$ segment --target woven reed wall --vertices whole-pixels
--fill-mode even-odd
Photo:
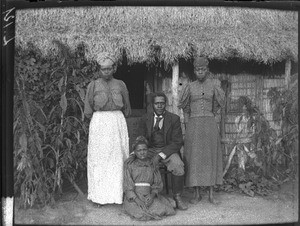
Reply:
[[[229,81],[231,84],[231,91],[228,97],[228,103],[227,107],[228,111],[225,121],[225,137],[231,139],[236,137],[236,127],[234,123],[235,118],[240,115],[240,113],[237,107],[237,101],[240,96],[248,96],[252,101],[260,110],[266,118],[270,123],[271,127],[280,133],[280,126],[274,123],[272,115],[272,110],[270,106],[270,100],[267,96],[268,91],[273,87],[276,87],[280,89],[284,89],[285,82],[284,77],[278,78],[268,79],[258,75],[238,75],[229,77]]]

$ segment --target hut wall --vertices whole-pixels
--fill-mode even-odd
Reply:
[[[262,101],[264,113],[265,116],[270,123],[271,127],[275,129],[279,135],[281,131],[280,125],[276,124],[275,123],[272,116],[272,110],[270,104],[270,100],[267,96],[268,91],[273,87],[277,87],[278,89],[282,91],[285,87],[285,79],[283,78],[279,78],[275,79],[264,79],[263,86],[263,97]]]
[[[260,79],[259,80],[257,76],[245,75],[236,75],[234,76],[230,76],[229,78],[229,82],[231,85],[231,90],[228,97],[227,110],[227,114],[225,118],[225,138],[229,139],[233,139],[235,138],[237,133],[236,130],[235,120],[240,114],[240,112],[238,108],[238,100],[240,96],[248,96],[254,104],[257,100],[257,89],[256,85]]]
[[[240,74],[238,75],[230,76],[229,81],[231,84],[231,91],[229,94],[227,109],[227,114],[225,118],[225,139],[230,140],[235,138],[237,134],[236,129],[235,120],[240,114],[237,108],[237,101],[240,96],[248,96],[252,101],[260,110],[269,122],[271,127],[276,130],[277,134],[281,133],[280,125],[274,123],[272,115],[272,110],[270,104],[270,100],[267,96],[268,91],[273,87],[277,87],[279,89],[283,89],[285,84],[284,76],[275,78],[265,78],[260,75],[254,75]],[[225,149],[224,155],[226,156],[230,154],[230,150]],[[228,145],[224,146],[228,148]]]
[[[280,89],[284,88],[285,83],[284,77],[276,78],[269,79],[262,76],[256,75],[236,75],[234,76],[230,76],[229,81],[231,84],[231,91],[229,94],[228,112],[226,118],[225,130],[226,138],[234,138],[236,135],[236,131],[234,123],[235,118],[240,114],[237,108],[237,101],[240,96],[248,96],[253,102],[259,108],[266,118],[270,123],[271,127],[280,133],[280,126],[276,125],[273,120],[272,114],[272,110],[270,106],[270,100],[267,96],[268,91],[273,87],[276,87]]]

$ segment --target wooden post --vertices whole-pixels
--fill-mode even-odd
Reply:
[[[227,151],[226,146],[226,142],[224,142],[225,138],[226,138],[225,123],[226,115],[227,111],[227,107],[229,100],[229,76],[227,75],[225,75],[223,79],[225,80],[226,78],[226,82],[224,86],[225,87],[222,87],[225,94],[225,101],[226,103],[224,108],[221,108],[221,113],[220,130],[221,140],[221,144],[223,155],[223,157],[225,152],[225,157],[226,159],[228,154]]]
[[[225,108],[221,108],[221,112],[219,113],[221,113],[220,128],[221,140],[224,139],[225,139],[225,120],[226,114],[225,116],[226,110],[226,106],[223,107]],[[226,105],[227,105],[227,96],[228,98],[227,91],[227,85],[226,83],[226,87],[224,87]]]
[[[172,109],[174,114],[180,115],[179,108],[178,110],[179,98],[178,90],[179,76],[179,65],[177,61],[172,67]]]
[[[291,60],[289,59],[287,59],[285,63],[285,86],[288,90],[289,89],[291,76]]]

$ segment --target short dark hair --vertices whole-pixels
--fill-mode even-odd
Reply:
[[[152,94],[152,96],[151,101],[153,105],[154,103],[154,101],[156,97],[164,97],[166,104],[168,100],[168,99],[165,93],[163,92],[156,92]]]

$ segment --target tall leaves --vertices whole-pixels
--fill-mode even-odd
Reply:
[[[297,168],[298,138],[298,127],[296,118],[298,115],[298,109],[297,105],[298,99],[298,90],[294,88],[290,90],[284,90],[281,92],[276,89],[272,89],[268,92],[268,96],[271,100],[270,102],[273,109],[273,120],[281,124],[282,130],[282,134],[278,135],[272,127],[269,122],[260,111],[251,101],[248,97],[244,96],[239,98],[240,110],[245,104],[249,118],[247,125],[249,129],[254,125],[254,133],[252,137],[251,145],[253,149],[253,158],[250,156],[244,169],[233,164],[231,165],[233,157],[236,153],[241,156],[249,151],[246,144],[239,144],[234,142],[224,171],[225,179],[224,184],[221,188],[228,192],[232,187],[236,187],[251,197],[255,194],[262,195],[266,195],[272,189],[274,184],[278,184],[295,177]],[[244,158],[238,158],[238,163],[240,166]],[[295,106],[294,108],[288,106]],[[238,147],[245,147],[240,149]]]
[[[55,57],[42,57],[34,47],[29,45],[28,49],[16,49],[16,63],[14,107],[14,144],[15,190],[16,195],[20,198],[23,207],[31,207],[35,205],[43,205],[53,202],[57,191],[62,191],[62,184],[65,179],[72,181],[78,179],[85,170],[86,166],[86,157],[87,135],[88,122],[84,120],[83,107],[85,90],[86,86],[95,72],[96,68],[93,62],[88,62],[84,57],[84,50],[81,46],[73,53],[65,46],[58,42],[54,42],[61,51],[61,54]]]
[[[275,144],[276,148],[273,153],[273,158],[274,162],[278,165],[285,165],[285,169],[280,171],[281,175],[288,176],[292,178],[296,176],[298,160],[298,142],[299,138],[298,115],[298,72],[292,76],[292,83],[289,89],[285,89],[281,91],[273,87],[268,93],[268,97],[270,98],[270,102],[273,112],[273,118],[275,122],[281,126],[282,134],[276,139]]]

